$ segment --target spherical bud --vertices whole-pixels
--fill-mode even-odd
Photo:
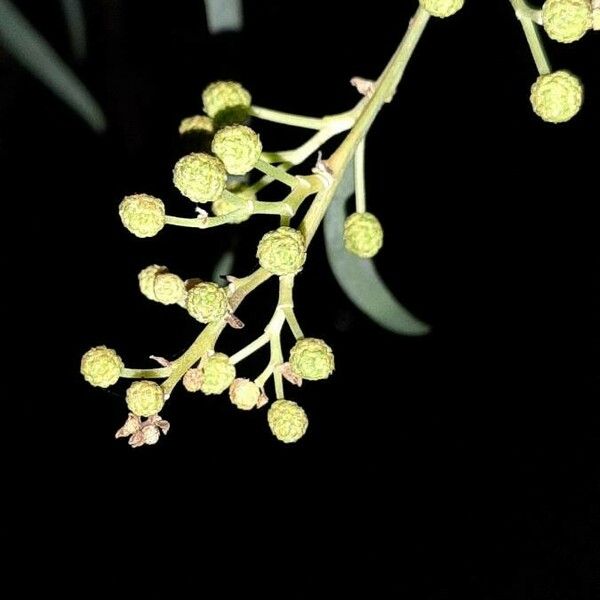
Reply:
[[[262,145],[259,136],[251,128],[244,125],[231,125],[220,129],[215,135],[213,139],[211,148],[213,153],[221,159],[228,173],[235,175],[243,175],[247,173],[255,166],[261,155],[262,149]]]
[[[568,71],[561,70],[548,74],[540,75],[532,87],[530,99],[534,112],[545,121],[552,123],[560,123],[568,121],[580,110],[583,100],[583,87],[579,79]]]
[[[200,390],[205,394],[220,394],[226,390],[232,383],[236,374],[235,366],[231,364],[228,356],[222,353],[216,353],[203,360],[199,368],[201,372],[201,379]]]
[[[250,410],[256,407],[262,394],[262,392],[258,385],[249,379],[242,378],[238,378],[234,380],[229,389],[229,395],[231,402],[241,410]]]
[[[363,258],[371,258],[376,255],[383,245],[383,229],[378,219],[371,213],[366,212],[364,213],[354,213],[345,219],[343,237],[345,249],[349,252]]]
[[[157,265],[150,265],[142,270],[138,275],[139,288],[143,295],[149,299],[155,301],[157,301],[154,291],[154,284],[156,276],[161,273],[165,273],[169,270],[166,267]]]
[[[176,304],[180,302],[185,298],[186,292],[186,288],[184,282],[177,275],[167,272],[163,272],[156,275],[154,279],[154,295],[157,301],[166,305]]]
[[[124,365],[121,359],[115,351],[104,346],[99,346],[89,350],[82,356],[80,371],[87,382],[94,386],[105,388],[116,383],[119,378]]]
[[[212,83],[205,88],[202,95],[203,103],[203,107],[206,114],[215,119],[222,125],[233,123],[237,123],[245,121],[248,116],[251,103],[251,94],[237,82],[229,81],[218,81]]]
[[[264,235],[258,245],[257,254],[261,267],[274,274],[280,276],[296,273],[301,269],[306,259],[305,239],[301,232],[292,228],[283,226]]]
[[[214,131],[214,125],[212,119],[204,115],[195,115],[183,119],[180,123],[179,128],[179,133],[182,135],[189,133],[203,134],[212,135]]]
[[[314,338],[304,338],[297,341],[290,353],[290,365],[293,371],[303,379],[310,380],[319,380],[327,378],[334,370],[334,356],[332,350],[323,340]]]
[[[202,382],[202,371],[198,368],[190,368],[185,374],[182,381],[185,389],[190,392],[195,392],[200,391]]]
[[[449,17],[459,11],[464,6],[464,0],[419,0],[420,6],[433,16],[441,18]]]
[[[187,294],[186,301],[186,308],[190,315],[202,323],[208,323],[216,321],[222,318],[227,312],[229,308],[227,293],[225,289],[212,282],[200,282],[190,287]]]
[[[270,429],[277,439],[285,443],[294,443],[304,435],[308,426],[308,419],[304,410],[295,402],[283,399],[274,402],[269,409],[267,417]]]
[[[253,203],[256,199],[256,194],[249,189],[243,187],[232,191],[238,199],[232,199],[228,196],[223,196],[211,204],[212,211],[216,216],[227,215],[237,210],[235,219],[231,222],[238,224],[249,219],[253,212]]]
[[[225,187],[227,176],[226,169],[220,159],[205,153],[192,153],[181,158],[175,165],[173,172],[173,181],[176,188],[185,196],[194,202],[199,203],[211,202],[220,197]]]
[[[163,408],[165,401],[163,389],[157,383],[150,381],[143,380],[134,382],[127,390],[126,395],[126,400],[129,410],[134,414],[141,417],[148,417],[157,414]]]
[[[546,0],[542,9],[542,20],[543,26],[549,37],[557,41],[565,43],[570,43],[578,40],[583,37],[587,30],[591,28],[593,23],[592,9],[590,0]]]
[[[165,225],[165,210],[162,200],[147,194],[136,194],[127,196],[123,199],[119,206],[119,215],[124,226],[132,233],[136,236],[142,238],[155,236]]]

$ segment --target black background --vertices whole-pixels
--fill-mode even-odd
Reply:
[[[280,445],[269,432],[264,410],[247,414],[234,409],[225,397],[195,397],[179,389],[163,412],[173,429],[157,446],[133,450],[112,435],[125,418],[124,385],[107,392],[86,386],[78,372],[81,353],[99,343],[115,348],[129,365],[142,365],[149,354],[177,357],[197,335],[197,328],[183,312],[147,302],[137,291],[136,273],[149,263],[165,264],[184,277],[209,276],[221,253],[235,247],[237,275],[253,270],[255,242],[275,223],[265,217],[237,227],[200,232],[168,228],[149,241],[135,238],[121,227],[116,206],[124,194],[142,191],[165,198],[169,214],[189,214],[190,206],[171,186],[172,163],[188,150],[176,134],[179,118],[201,111],[201,89],[213,79],[242,80],[258,104],[314,115],[343,111],[356,101],[350,76],[376,77],[403,33],[416,2],[370,2],[361,7],[339,2],[246,2],[244,31],[209,37],[201,0],[175,0],[168,3],[84,1],[90,53],[81,65],[72,59],[59,3],[28,0],[16,4],[71,65],[104,107],[110,128],[100,137],[4,53],[0,54],[0,129],[4,187],[3,249],[5,319],[17,332],[5,338],[7,403],[25,409],[7,430],[17,434],[6,467],[17,474],[14,561],[32,572],[21,584],[69,594],[134,592],[148,598],[263,596],[296,599],[358,595],[371,598],[585,599],[598,592],[598,428],[595,356],[590,352],[597,333],[597,141],[600,122],[599,38],[591,34],[575,45],[547,44],[554,67],[574,70],[586,83],[586,102],[580,115],[562,127],[544,124],[532,114],[527,93],[537,73],[508,2],[470,2],[454,19],[431,21],[393,103],[385,108],[369,136],[367,159],[368,204],[383,222],[388,237],[376,265],[399,300],[434,329],[425,339],[402,338],[383,331],[356,310],[331,277],[319,234],[297,286],[297,312],[306,333],[330,341],[338,362],[334,378],[289,392],[310,414],[308,434],[295,446]],[[272,281],[246,301],[239,312],[247,330],[227,333],[222,348],[231,353],[265,326],[277,293]],[[293,146],[301,142],[301,132],[256,123],[267,148]],[[262,362],[249,360],[245,376],[259,371]]]

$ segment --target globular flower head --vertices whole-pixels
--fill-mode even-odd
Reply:
[[[167,272],[157,273],[154,279],[153,293],[157,301],[163,304],[168,305],[180,303],[184,300],[186,293],[186,287],[184,282],[175,274]]]
[[[207,395],[212,394],[221,394],[231,385],[236,375],[236,368],[231,364],[228,356],[222,353],[216,353],[203,360],[199,368],[201,373],[200,391]]]
[[[216,321],[222,318],[227,312],[229,308],[227,293],[225,289],[212,282],[201,282],[193,285],[188,289],[186,300],[186,308],[190,315],[203,323],[208,323]]]
[[[282,226],[275,230],[271,231],[264,235],[258,245],[257,254],[261,267],[274,274],[280,276],[296,273],[301,269],[306,259],[305,239],[301,232],[293,228]]]
[[[234,380],[229,389],[229,395],[231,402],[241,410],[250,410],[256,407],[261,397],[262,392],[258,385],[249,379],[242,378],[238,378]]]
[[[138,381],[131,384],[126,393],[126,399],[127,405],[131,413],[141,417],[149,417],[160,412],[164,405],[165,401],[163,389],[156,383],[151,381],[144,380]]]
[[[203,115],[195,115],[182,119],[179,126],[179,133],[182,135],[189,133],[206,134],[211,136],[214,132],[214,125],[213,121],[210,117]]]
[[[157,301],[154,291],[154,287],[155,279],[158,274],[168,272],[167,267],[156,265],[150,265],[142,270],[138,275],[139,288],[143,295],[149,299],[155,301]]]
[[[220,126],[233,123],[239,123],[245,121],[248,115],[251,104],[251,95],[240,83],[232,81],[217,81],[208,85],[204,90],[202,95],[204,112],[210,117],[216,120]]]
[[[304,338],[297,341],[290,353],[290,365],[293,371],[299,376],[304,379],[311,380],[319,380],[327,378],[334,370],[335,366],[333,353],[331,349],[323,340],[315,338]]]
[[[441,18],[449,17],[459,11],[464,6],[464,0],[418,0],[422,8],[423,8],[433,16]]]
[[[185,196],[194,202],[199,203],[211,202],[219,198],[225,188],[227,173],[225,167],[220,159],[205,153],[197,152],[182,157],[175,165],[173,172],[173,182],[176,188]]]
[[[592,26],[593,21],[592,8],[590,0],[546,0],[542,9],[542,20],[543,26],[549,37],[557,41],[565,43],[570,43],[579,40]]]
[[[548,74],[540,75],[532,87],[530,99],[534,112],[544,120],[551,123],[561,123],[570,120],[581,108],[583,100],[583,87],[580,81],[576,76],[565,70],[560,70]]]
[[[371,258],[376,255],[383,245],[383,229],[377,217],[370,213],[365,212],[363,213],[354,213],[345,219],[343,238],[345,247],[347,251],[362,258]]]
[[[267,417],[270,429],[277,439],[285,443],[294,443],[304,435],[308,426],[308,419],[304,410],[295,402],[283,399],[274,402],[269,409]]]
[[[138,237],[142,238],[155,236],[165,225],[165,211],[163,202],[159,198],[146,194],[133,194],[125,197],[119,205],[119,215],[124,226],[132,233]]]
[[[256,194],[246,187],[242,186],[232,191],[238,199],[232,199],[228,196],[223,196],[214,202],[211,207],[213,213],[217,216],[226,215],[236,211],[236,218],[232,222],[238,224],[249,219],[253,212],[253,203],[256,199]]]
[[[224,127],[217,132],[213,139],[211,148],[213,153],[223,162],[228,173],[235,175],[243,175],[247,173],[255,166],[261,155],[262,149],[260,138],[253,129],[245,125],[233,125]]]
[[[124,366],[123,362],[117,353],[112,349],[102,346],[89,349],[82,357],[80,369],[81,373],[87,382],[94,386],[105,388],[116,383]]]

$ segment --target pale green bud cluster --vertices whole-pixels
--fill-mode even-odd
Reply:
[[[208,323],[216,321],[225,316],[229,309],[227,293],[225,289],[212,282],[201,282],[193,285],[189,288],[185,302],[186,308],[190,315],[202,323]]]
[[[155,236],[165,226],[165,209],[162,200],[153,196],[146,194],[133,194],[125,197],[119,205],[119,215],[124,226],[132,233],[136,236],[142,238]]]
[[[212,151],[223,163],[228,173],[235,175],[243,175],[247,173],[255,166],[261,155],[262,149],[262,145],[259,136],[251,128],[244,125],[232,125],[221,128],[215,135],[212,142]]]
[[[82,356],[80,368],[81,373],[87,382],[94,386],[105,388],[109,387],[117,382],[124,366],[123,362],[117,353],[112,349],[103,346],[99,346],[90,349]]]
[[[304,435],[308,426],[308,419],[304,410],[295,402],[283,399],[279,399],[270,406],[267,417],[270,429],[277,439],[285,443],[294,443]]]
[[[371,213],[365,212],[363,213],[354,213],[345,219],[343,236],[344,244],[347,251],[362,258],[371,258],[377,254],[383,245],[383,230],[378,218]]]
[[[204,90],[202,96],[204,112],[210,117],[216,120],[221,124],[226,124],[243,122],[247,118],[251,104],[251,94],[240,84],[233,81],[217,81],[208,85]]]
[[[238,378],[234,380],[229,389],[229,396],[232,403],[238,408],[242,410],[250,410],[256,407],[260,399],[262,392],[258,385],[249,379],[242,378]]]
[[[579,112],[583,101],[583,86],[578,78],[566,70],[560,70],[548,74],[540,75],[532,87],[530,99],[534,112],[545,121],[552,123],[560,123],[568,121]]]
[[[176,188],[185,196],[194,202],[199,203],[213,202],[221,196],[226,185],[227,173],[224,165],[220,159],[205,153],[198,152],[184,156],[176,163],[173,172],[173,182]]]
[[[304,338],[297,341],[291,350],[289,362],[292,369],[295,373],[303,379],[310,380],[319,380],[326,379],[334,371],[335,365],[333,352],[329,346],[323,340],[315,338]]]
[[[592,28],[593,22],[592,6],[590,0],[546,0],[542,9],[542,18],[543,26],[549,37],[557,41],[565,43],[570,43],[581,39],[590,28]]]
[[[289,227],[282,226],[277,229],[265,234],[259,243],[257,250],[257,257],[261,266],[271,273],[280,276],[297,273],[302,267],[306,259],[306,250],[304,237],[300,231]]]
[[[126,400],[129,411],[140,417],[149,417],[160,412],[164,405],[165,401],[163,389],[156,383],[151,381],[144,380],[138,381],[131,384],[126,393]]]
[[[459,11],[464,6],[464,0],[419,0],[420,6],[433,16],[441,18],[449,17]]]
[[[199,368],[200,374],[200,382],[199,389],[205,394],[222,394],[232,383],[236,374],[235,366],[231,364],[228,356],[222,353],[215,353],[203,360]]]
[[[151,300],[167,305],[176,304],[180,304],[184,301],[186,294],[186,286],[179,276],[169,272],[166,267],[157,265],[150,265],[141,271],[138,275],[138,279],[140,290],[144,296]]]

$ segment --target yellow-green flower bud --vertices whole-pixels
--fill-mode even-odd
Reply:
[[[593,19],[592,28],[596,31],[600,30],[600,5],[597,5],[599,6],[593,8]]]
[[[258,385],[249,379],[242,378],[238,378],[234,380],[229,389],[229,395],[231,402],[241,410],[250,410],[255,408],[262,394],[262,392]]]
[[[126,396],[126,401],[130,412],[140,417],[149,417],[158,413],[163,407],[165,402],[164,393],[162,387],[156,383],[151,381],[144,380],[135,382],[127,389]]]
[[[560,123],[568,121],[580,110],[583,100],[583,87],[579,79],[568,71],[561,70],[548,74],[540,75],[532,87],[530,99],[534,112],[545,121],[552,123]]]
[[[124,366],[122,360],[115,351],[104,346],[99,346],[89,350],[82,356],[80,371],[87,382],[94,386],[105,388],[116,383]]]
[[[211,206],[213,214],[217,216],[226,215],[238,210],[235,218],[232,222],[238,224],[248,219],[253,213],[253,203],[256,199],[256,194],[249,189],[243,187],[239,189],[231,190],[237,198],[233,199],[225,195],[213,202]]]
[[[448,17],[459,11],[464,6],[464,0],[419,0],[420,6],[433,16],[443,18]]]
[[[180,123],[179,128],[179,132],[182,136],[187,133],[195,133],[212,135],[214,131],[214,125],[212,120],[210,117],[203,115],[195,115],[183,119]]]
[[[141,271],[138,275],[139,288],[143,295],[153,301],[157,301],[154,291],[154,284],[156,276],[161,273],[165,273],[169,270],[166,267],[157,265],[150,265]]]
[[[259,136],[251,128],[244,125],[231,125],[220,129],[215,135],[212,142],[212,152],[222,160],[228,173],[235,175],[243,175],[249,172],[256,164],[261,155],[262,149],[262,145]]]
[[[300,231],[289,227],[282,226],[275,230],[271,231],[264,235],[258,245],[257,254],[261,267],[274,274],[280,276],[296,273],[301,269],[306,259],[306,253],[304,237]]]
[[[332,350],[323,340],[315,338],[303,338],[298,340],[291,350],[290,355],[290,365],[293,371],[299,376],[304,379],[311,380],[317,380],[326,379],[334,370],[334,356]]]
[[[229,307],[227,293],[225,289],[212,282],[199,282],[188,289],[186,300],[186,308],[190,315],[202,323],[208,323],[216,321],[222,318],[227,312]]]
[[[181,158],[175,165],[173,172],[173,182],[176,188],[185,196],[194,202],[199,203],[211,202],[220,197],[225,187],[227,176],[226,168],[219,158],[203,153],[192,153]]]
[[[165,225],[165,211],[163,202],[160,199],[147,194],[137,194],[126,196],[119,205],[119,215],[124,226],[132,233],[136,236],[142,238],[155,236]]]
[[[200,366],[201,376],[200,390],[205,394],[221,394],[231,385],[236,375],[236,368],[231,364],[228,356],[222,353],[216,353],[203,360]]]
[[[592,9],[590,0],[546,0],[542,9],[542,18],[543,26],[549,37],[557,41],[565,43],[570,43],[578,40],[583,37],[587,30],[591,28],[593,23],[592,16]]]
[[[285,443],[294,443],[304,435],[308,426],[308,419],[304,410],[295,402],[283,399],[274,402],[269,409],[267,417],[270,429],[277,439]]]
[[[239,122],[243,122],[247,118],[251,103],[251,94],[237,82],[229,81],[218,81],[212,83],[205,88],[202,95],[203,103],[203,107],[206,114],[215,119],[221,124],[226,124]]]
[[[383,229],[378,219],[373,214],[365,212],[366,213],[354,213],[345,219],[343,237],[345,249],[349,252],[363,258],[371,258],[376,255],[383,245]]]
[[[154,279],[154,295],[157,301],[163,304],[168,305],[180,303],[184,300],[186,293],[186,288],[184,282],[175,274],[167,272],[157,273]]]

